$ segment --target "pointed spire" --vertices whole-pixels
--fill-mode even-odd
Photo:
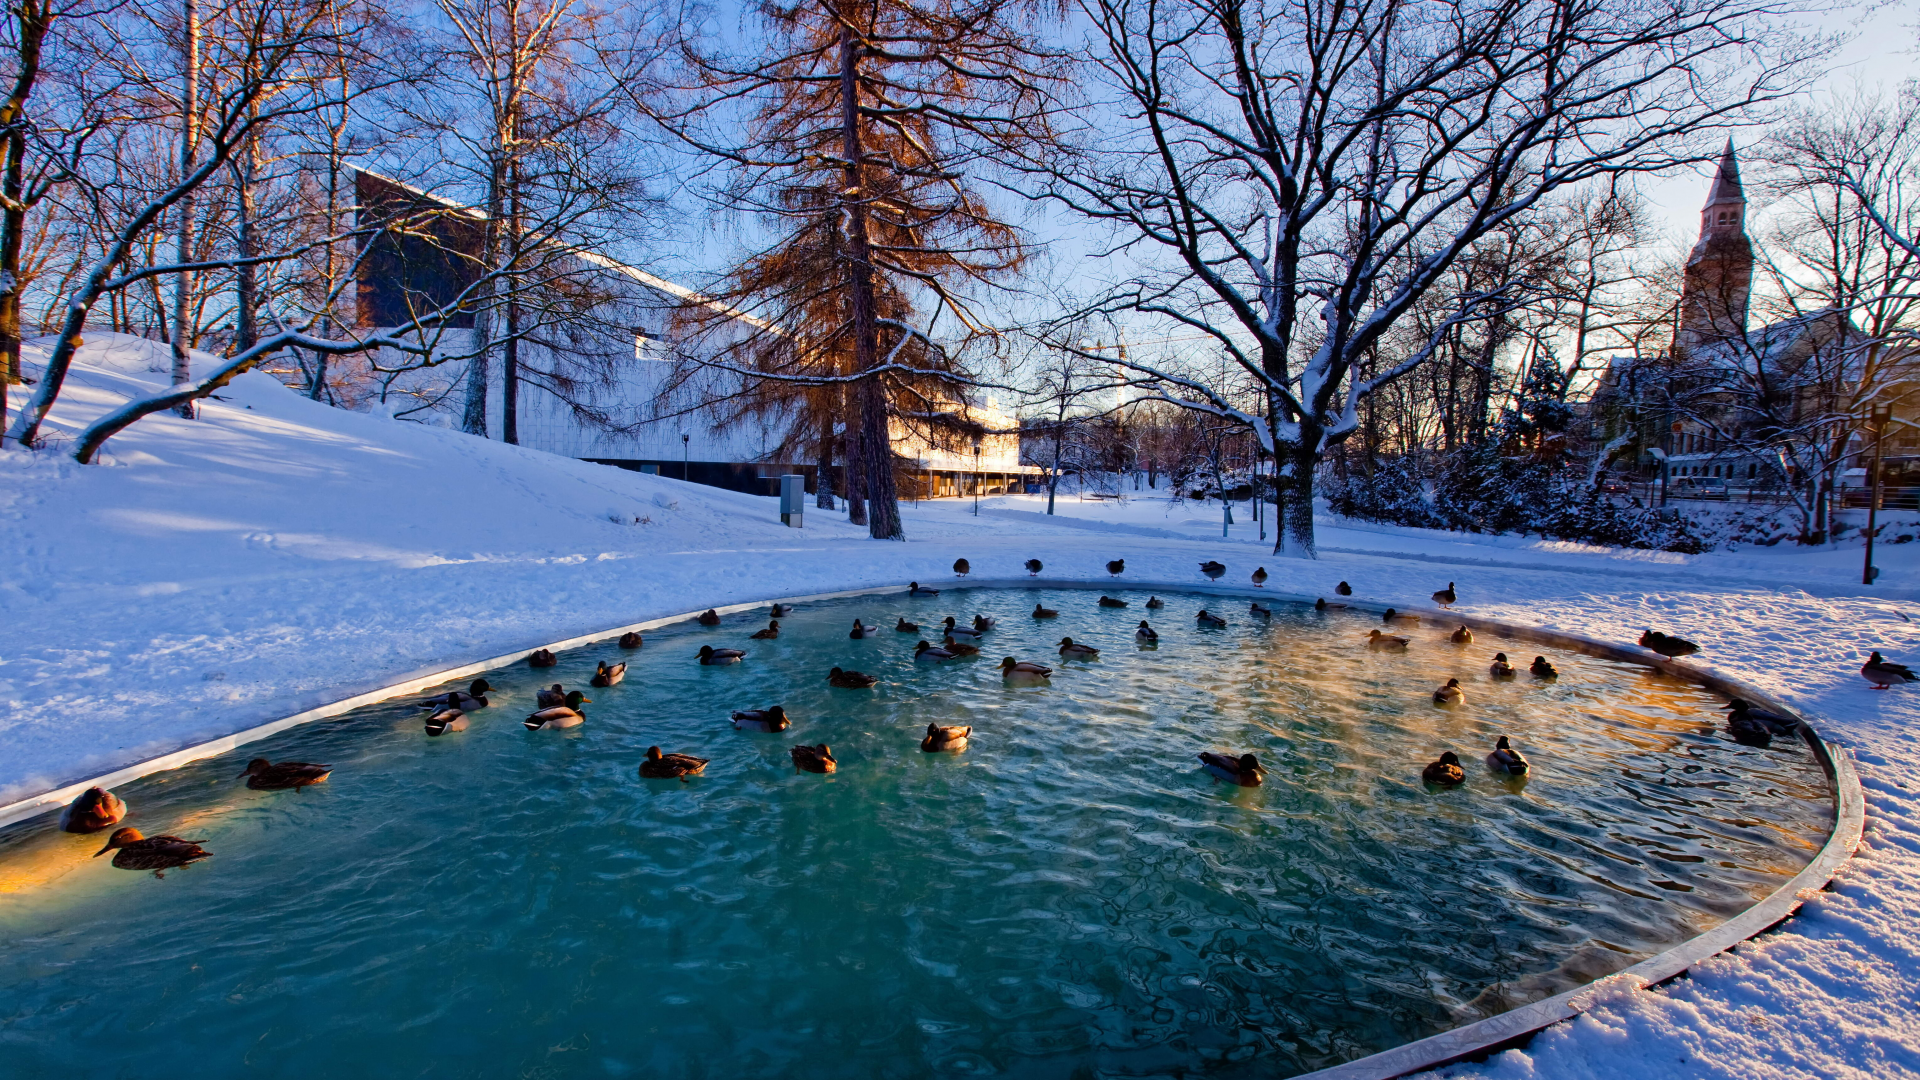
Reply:
[[[1720,203],[1745,201],[1733,142],[1730,136],[1719,162],[1718,170],[1707,205],[1712,206]]]

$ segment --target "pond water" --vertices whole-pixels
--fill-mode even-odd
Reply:
[[[1457,647],[1439,626],[1416,628],[1407,654],[1368,652],[1372,616],[1281,608],[1270,622],[1223,598],[1166,594],[1166,608],[1099,609],[1091,591],[950,589],[936,598],[856,598],[802,605],[775,641],[748,642],[765,615],[656,630],[634,654],[605,643],[567,653],[551,672],[516,665],[488,677],[506,690],[461,733],[428,739],[410,702],[377,705],[122,787],[133,827],[200,840],[215,856],[158,880],[91,858],[105,837],[60,835],[51,815],[0,832],[0,1056],[13,1076],[382,1076],[915,1077],[964,1075],[1273,1077],[1330,1065],[1488,1015],[1618,969],[1723,921],[1797,872],[1824,839],[1830,810],[1824,774],[1798,739],[1752,750],[1724,735],[1716,696],[1641,668],[1497,640]],[[980,659],[917,665],[897,616],[927,624],[979,612],[1000,618]],[[526,731],[536,685],[585,686],[597,659],[632,662],[622,686],[588,691],[587,724],[567,731]],[[332,780],[301,792],[250,792],[234,776],[251,756],[333,763]],[[1258,789],[1214,783],[1194,757],[1205,749],[1256,752],[1270,772]],[[649,744],[713,759],[692,783],[639,780],[635,768]],[[1502,647],[1521,665],[1543,651],[1560,667],[1558,682],[1491,682],[1486,667]],[[1503,733],[1534,762],[1526,783],[1496,778],[1480,759]],[[797,722],[781,735],[734,731],[727,713],[780,702]],[[1007,688],[993,665],[1008,654],[1053,665],[1050,687]],[[965,754],[920,753],[927,722],[976,726]],[[1430,791],[1420,768],[1446,748],[1467,762],[1465,786]],[[826,741],[840,761],[834,776],[796,773],[786,747]],[[830,689],[824,675],[835,664],[882,677],[876,691]],[[699,645],[748,648],[744,664],[700,667]],[[1464,708],[1436,709],[1430,692],[1451,676],[1468,690]],[[1063,634],[1103,649],[1092,662],[1056,659]],[[1138,648],[1131,635],[1144,616],[1162,632],[1158,648]],[[855,615],[884,627],[878,639],[849,640]],[[1202,605],[1228,616],[1224,630],[1195,627]],[[1036,600],[1063,614],[1033,621]]]

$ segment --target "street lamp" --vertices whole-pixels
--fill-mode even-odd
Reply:
[[[1877,512],[1881,499],[1881,478],[1883,450],[1887,428],[1892,420],[1892,404],[1878,404],[1871,409],[1869,420],[1869,429],[1874,440],[1871,490],[1863,567],[1863,584],[1872,585],[1879,574],[1879,569],[1873,565],[1873,550],[1877,521]]]
[[[975,502],[973,510],[974,515],[978,517],[981,482],[980,466],[981,462],[982,444],[980,440],[976,438],[972,447],[975,460],[974,476],[975,480]]]
[[[681,436],[683,443],[683,481],[688,481],[690,477],[690,434],[682,431]]]

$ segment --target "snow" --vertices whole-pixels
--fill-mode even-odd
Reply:
[[[240,377],[194,421],[154,416],[112,440],[100,466],[78,467],[56,450],[0,456],[0,725],[0,803],[421,673],[653,617],[773,597],[923,581],[944,587],[963,554],[983,577],[1016,577],[1027,557],[1044,559],[1047,578],[1104,580],[1107,559],[1125,557],[1129,582],[1198,583],[1197,562],[1218,557],[1234,582],[1264,563],[1278,591],[1328,595],[1343,578],[1363,597],[1418,603],[1452,579],[1468,612],[1626,641],[1653,625],[1703,642],[1705,662],[1798,704],[1829,737],[1855,751],[1868,798],[1867,842],[1835,884],[1779,929],[1657,990],[1597,987],[1593,1010],[1485,1063],[1449,1067],[1444,1075],[1508,1078],[1665,1077],[1920,1077],[1920,822],[1916,822],[1920,689],[1873,692],[1855,671],[1870,648],[1912,661],[1920,648],[1920,545],[1880,546],[1881,584],[1860,587],[1858,544],[1805,552],[1785,547],[1688,556],[1325,522],[1318,563],[1276,559],[1258,540],[1243,503],[1229,539],[1219,538],[1220,506],[1153,497],[1095,501],[1063,496],[1050,520],[1042,496],[1003,497],[905,506],[908,543],[873,542],[837,515],[809,508],[804,530],[780,525],[777,502],[541,454],[432,427],[312,404],[263,374]],[[135,339],[91,334],[49,430],[56,445],[124,397],[165,381],[165,347]]]

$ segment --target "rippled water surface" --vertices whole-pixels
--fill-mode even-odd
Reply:
[[[1172,595],[1163,611],[1099,609],[1088,591],[949,591],[935,599],[867,598],[804,605],[774,642],[746,642],[765,616],[649,632],[623,686],[590,692],[586,726],[564,732],[524,730],[535,684],[585,685],[596,660],[621,656],[610,642],[568,653],[551,673],[519,666],[489,677],[507,690],[462,733],[429,740],[409,704],[374,706],[122,788],[135,827],[202,840],[215,858],[157,880],[89,858],[103,839],[56,834],[51,816],[0,833],[0,1059],[11,1076],[388,1076],[907,1077],[990,1074],[1037,1077],[1284,1076],[1389,1047],[1613,971],[1720,922],[1798,871],[1824,837],[1829,805],[1819,766],[1796,739],[1752,750],[1723,735],[1715,696],[1629,666],[1553,652],[1559,682],[1490,683],[1487,660],[1503,646],[1523,665],[1539,649],[1487,641],[1461,648],[1426,626],[1404,656],[1367,652],[1370,617],[1285,610],[1262,624],[1239,601]],[[1001,618],[981,660],[916,665],[897,616],[926,623],[978,611]],[[255,755],[334,763],[332,781],[303,792],[249,792],[233,776]],[[1257,790],[1212,783],[1193,756],[1207,748],[1257,752],[1271,771]],[[693,783],[639,781],[635,767],[649,744],[713,759]],[[1526,784],[1495,779],[1479,759],[1503,732],[1535,762]],[[1005,653],[1054,664],[1051,687],[1008,689],[991,665]],[[782,735],[735,732],[727,712],[780,702],[798,721]],[[1451,792],[1423,788],[1420,766],[1448,747],[1468,762],[1469,783]],[[927,722],[974,724],[974,745],[960,756],[918,752]],[[831,777],[795,773],[787,746],[828,741],[842,764]],[[878,691],[830,690],[823,675],[834,664],[882,676]],[[700,644],[749,647],[745,664],[703,669],[691,659]],[[1105,650],[1094,662],[1057,662],[1053,643],[1067,633]],[[1436,709],[1430,691],[1452,675],[1468,688],[1465,708]],[[1147,616],[1164,634],[1158,649],[1136,648],[1131,632]],[[855,614],[887,629],[877,640],[848,640]],[[1224,631],[1195,628],[1203,603],[1230,617]],[[1036,600],[1063,612],[1045,623],[1027,617]]]

